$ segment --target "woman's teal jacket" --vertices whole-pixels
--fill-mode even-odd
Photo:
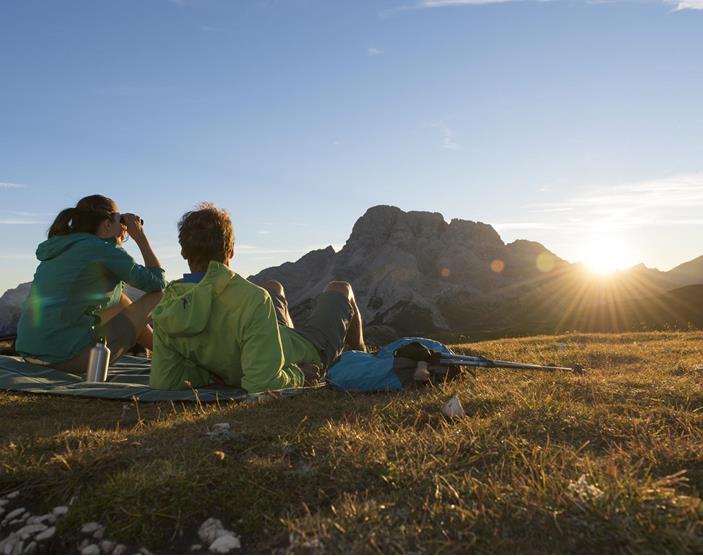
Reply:
[[[95,341],[94,330],[99,321],[97,312],[119,301],[123,282],[146,292],[161,291],[166,287],[166,281],[163,269],[145,267],[136,263],[132,257],[112,239],[103,239],[88,233],[76,233],[51,237],[39,245],[35,254],[40,262],[35,274],[30,294],[23,306],[18,326],[16,349],[21,354],[52,363],[71,359]]]

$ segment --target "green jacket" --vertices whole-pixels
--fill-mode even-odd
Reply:
[[[252,393],[304,385],[304,375],[296,364],[307,361],[319,363],[319,355],[310,342],[290,328],[278,325],[275,309],[268,292],[243,278],[221,263],[211,261],[203,279],[198,284],[175,281],[168,286],[161,301],[154,311],[154,342],[150,387],[164,389],[179,389],[209,385],[218,378],[227,385],[242,388]]]
[[[98,312],[119,301],[123,282],[146,292],[161,291],[166,285],[164,271],[159,268],[147,268],[136,263],[132,257],[112,239],[102,239],[88,232],[55,236],[41,243],[35,252],[40,263],[35,273],[30,293],[23,305],[18,325],[16,348],[19,353],[52,363],[68,360],[74,357],[94,341],[94,327],[99,322]]]

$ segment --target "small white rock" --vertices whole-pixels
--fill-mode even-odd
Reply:
[[[102,527],[101,527],[94,531],[93,536],[96,540],[102,540],[104,537],[106,529],[103,525]]]
[[[3,507],[9,503],[9,500],[5,498],[0,498],[0,508]]]
[[[233,550],[241,548],[241,544],[239,539],[231,533],[228,533],[217,538],[209,547],[209,551],[219,554],[227,554]]]
[[[115,548],[115,544],[113,541],[107,540],[103,540],[100,544],[101,551],[106,554],[108,554],[112,553],[113,549]]]
[[[43,514],[45,515],[34,516],[30,517],[27,521],[28,525],[38,524],[47,522],[51,523],[55,523],[56,517],[52,514]]]
[[[17,535],[23,540],[27,539],[33,536],[38,533],[45,531],[48,527],[43,524],[34,524],[32,525],[26,525],[17,531]]]
[[[90,544],[81,550],[81,554],[88,555],[97,555],[101,553],[99,548],[98,545],[94,544]]]
[[[202,523],[198,530],[198,534],[201,541],[208,546],[212,544],[217,539],[219,531],[224,531],[223,523],[219,520],[214,518],[209,518],[204,522]]]
[[[14,499],[19,496],[20,492],[21,491],[17,490],[5,496],[8,500]]]
[[[461,402],[457,396],[453,396],[451,399],[442,406],[441,410],[444,415],[449,418],[455,418],[464,417],[465,413]]]
[[[35,554],[37,547],[38,546],[36,542],[32,541],[33,542],[30,542],[28,546],[24,548],[23,554]]]
[[[18,517],[22,515],[26,510],[23,506],[14,510],[13,510],[6,515],[5,520],[5,521],[9,521]]]
[[[81,533],[88,534],[92,534],[101,528],[102,526],[100,523],[96,522],[89,522],[82,525],[81,529]]]
[[[31,517],[32,515],[29,511],[25,511],[23,515],[22,513],[21,519],[25,521]]]
[[[193,552],[198,551],[202,549],[202,545],[200,544],[193,544],[192,546],[191,544],[190,551]]]
[[[69,508],[66,506],[56,506],[52,511],[53,514],[58,517],[62,516],[68,513]]]
[[[79,543],[78,547],[80,551],[81,550],[91,544],[89,540],[88,539],[84,539]]]
[[[56,527],[52,526],[45,530],[46,531],[41,532],[35,536],[35,540],[41,542],[49,539],[53,537],[56,532]]]
[[[123,544],[119,544],[113,549],[112,554],[117,556],[125,554],[127,550],[127,547]]]

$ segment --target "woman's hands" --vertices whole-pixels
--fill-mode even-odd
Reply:
[[[145,235],[143,227],[143,220],[135,214],[131,213],[126,213],[121,215],[120,221],[131,238],[136,242],[141,238],[145,238]]]
[[[144,259],[145,266],[149,268],[160,268],[161,266],[149,243],[143,228],[143,221],[138,215],[131,213],[123,213],[120,220],[123,224],[123,227],[139,248]]]

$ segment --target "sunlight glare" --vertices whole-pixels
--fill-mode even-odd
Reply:
[[[636,264],[635,256],[629,246],[623,240],[609,236],[593,238],[585,245],[581,259],[592,272],[602,275],[608,275],[618,270],[622,270]]]

